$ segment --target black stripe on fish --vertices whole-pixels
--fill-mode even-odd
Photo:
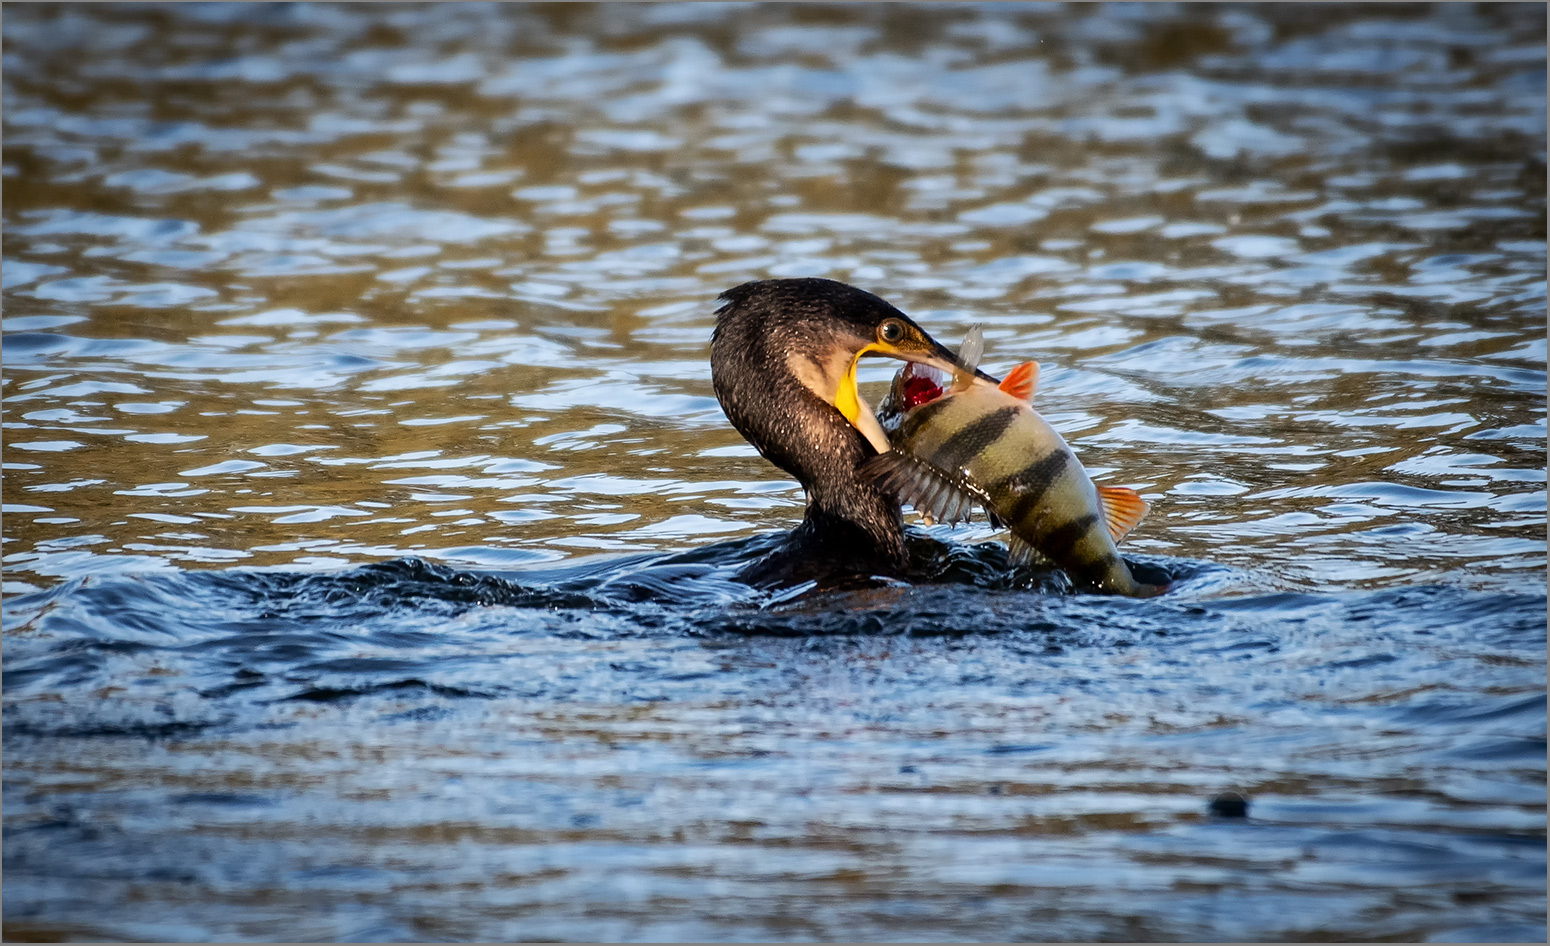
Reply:
[[[1099,521],[1096,514],[1088,513],[1069,521],[1042,535],[1038,544],[1038,548],[1040,552],[1058,563],[1066,562],[1074,548]]]
[[[952,398],[944,396],[913,409],[907,414],[903,427],[903,434],[905,438],[910,438],[937,413],[941,411],[953,402]]]
[[[1019,525],[1031,522],[1049,490],[1060,479],[1071,464],[1071,454],[1063,450],[1054,450],[1008,477],[997,482],[986,492],[993,496],[1016,496],[1010,509],[1006,510],[1006,522]]]
[[[1071,457],[1067,451],[1057,448],[1044,457],[1031,463],[1016,473],[992,485],[987,491],[994,495],[1002,495],[1009,492],[1017,497],[1005,517],[1009,523],[1020,524],[1028,521],[1050,487],[1064,474],[1070,463]]]
[[[1084,575],[1099,569],[1100,574],[1108,560],[1107,554],[1102,551],[1096,551],[1090,548],[1082,551],[1081,558],[1074,559],[1067,561],[1067,570],[1078,575]]]
[[[966,466],[1000,438],[1010,426],[1023,408],[1014,405],[996,409],[977,418],[949,436],[932,457],[933,464],[944,470],[959,470]]]

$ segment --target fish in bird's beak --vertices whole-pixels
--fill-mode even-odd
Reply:
[[[939,370],[912,362],[904,365],[895,375],[888,394],[877,409],[879,420],[890,436],[901,421],[904,415],[914,408],[939,398],[946,393],[951,380]]]
[[[834,403],[847,420],[869,441],[878,453],[887,453],[891,448],[887,436],[874,411],[859,394],[856,373],[860,358],[870,355],[883,355],[933,368],[951,377],[980,377],[994,385],[997,381],[977,368],[979,350],[955,353],[934,340],[914,323],[901,319],[886,319],[878,326],[876,339],[857,350],[839,383]]]
[[[959,365],[950,380],[930,366],[912,362],[901,367],[879,412],[898,449],[868,459],[861,466],[859,475],[936,522],[966,522],[973,505],[983,508],[993,523],[1005,524],[1010,531],[1009,555],[1014,564],[1045,559],[1063,569],[1074,581],[1101,591],[1139,597],[1158,595],[1167,587],[1138,581],[1115,547],[1139,523],[1150,507],[1132,488],[1094,483],[1064,439],[1032,407],[1039,367],[1031,361],[1015,367],[998,386],[982,380],[967,369],[978,362],[984,341],[977,326],[970,329],[958,354]]]

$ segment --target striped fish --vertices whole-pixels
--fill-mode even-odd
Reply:
[[[1029,404],[1036,388],[1038,365],[1029,361],[1015,368],[999,386],[960,369],[945,392],[934,369],[909,362],[898,373],[878,415],[894,449],[869,460],[863,470],[878,486],[934,520],[951,523],[966,521],[974,505],[982,506],[994,524],[1005,524],[1010,531],[1009,550],[1014,564],[1043,559],[1063,569],[1077,583],[1110,593],[1147,598],[1167,589],[1135,580],[1115,544],[1136,527],[1150,507],[1133,489],[1094,484],[1062,437]],[[983,345],[976,326],[967,336],[959,360],[973,366]]]

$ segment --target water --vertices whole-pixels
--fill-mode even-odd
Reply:
[[[1545,937],[1545,14],[1542,6],[1335,7],[895,5],[11,6],[4,33],[4,936],[13,939],[1295,939],[1538,940]],[[1154,510],[1123,548],[1139,566],[1176,576],[1176,591],[1150,602],[1062,594],[1047,575],[1012,571],[987,527],[918,529],[914,551],[939,577],[925,585],[761,595],[730,578],[801,516],[802,493],[731,431],[712,396],[706,352],[716,293],[748,278],[827,275],[879,292],[949,344],[983,322],[990,371],[1041,361],[1038,405],[1101,481],[1136,487]],[[1230,790],[1249,797],[1247,818],[1213,815],[1210,800]],[[877,392],[895,363],[862,372]]]

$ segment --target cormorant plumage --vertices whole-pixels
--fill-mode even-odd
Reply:
[[[862,462],[888,448],[885,434],[855,387],[856,362],[864,354],[879,354],[927,364],[950,373],[958,358],[897,309],[871,293],[828,279],[800,278],[751,281],[724,292],[711,345],[713,388],[730,422],[764,457],[796,478],[804,488],[807,505],[803,521],[778,551],[749,567],[740,577],[756,585],[778,585],[842,575],[904,575],[907,565],[900,504],[857,474]]]

